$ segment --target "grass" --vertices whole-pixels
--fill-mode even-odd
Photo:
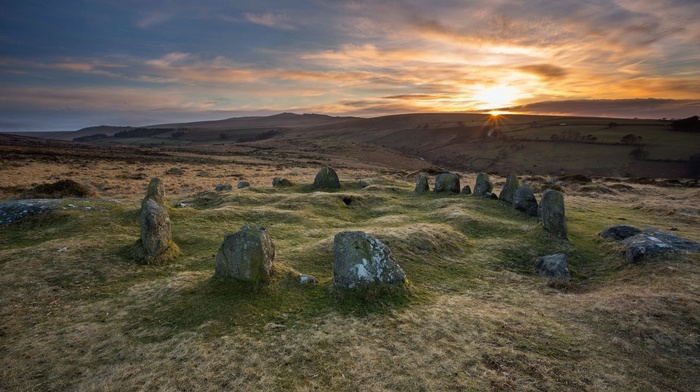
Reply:
[[[594,194],[571,185],[565,188],[570,241],[556,240],[543,231],[535,219],[519,213],[502,202],[472,196],[417,194],[402,174],[372,174],[369,188],[361,189],[348,180],[338,192],[315,192],[309,187],[315,171],[290,167],[296,187],[275,190],[269,186],[275,170],[263,171],[256,187],[228,192],[181,191],[179,184],[189,184],[188,189],[208,189],[222,178],[195,177],[199,168],[215,175],[237,171],[254,178],[242,169],[200,165],[188,167],[184,177],[163,177],[171,205],[183,200],[195,206],[170,209],[174,238],[183,253],[173,262],[161,265],[137,265],[124,252],[138,237],[138,206],[142,193],[121,194],[122,205],[87,212],[57,211],[0,228],[0,334],[2,338],[0,384],[2,390],[512,390],[692,391],[700,382],[698,373],[700,342],[699,255],[680,255],[640,265],[626,265],[616,244],[597,239],[597,232],[615,223],[678,229],[680,235],[700,240],[695,192],[691,189],[663,188],[634,184],[617,193]],[[334,289],[332,237],[341,230],[364,230],[388,245],[410,281],[406,287],[371,288],[355,291]],[[273,278],[267,286],[213,278],[214,255],[224,236],[248,224],[266,226],[277,249]],[[563,251],[569,257],[572,281],[566,284],[551,283],[533,275],[535,257]],[[130,169],[123,167],[103,179],[118,189],[146,188],[115,177]],[[298,273],[313,274],[320,284],[300,285]],[[337,170],[342,178],[354,175],[348,170]],[[596,180],[595,186],[611,188],[612,184]]]

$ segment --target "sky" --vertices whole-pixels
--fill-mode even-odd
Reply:
[[[465,112],[503,108],[530,113],[656,118],[679,118],[700,114],[700,0],[435,0],[431,1],[335,0],[296,1],[200,0],[65,0],[59,1],[5,0],[0,8],[0,131],[72,130],[94,125],[143,125],[291,112],[369,117],[411,112]]]

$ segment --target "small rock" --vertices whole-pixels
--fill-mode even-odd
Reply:
[[[668,253],[689,253],[700,252],[700,243],[680,237],[672,233],[650,228],[645,228],[644,232],[631,236],[619,242],[625,246],[625,259],[627,262],[634,263],[645,261],[651,257]]]
[[[59,253],[63,253],[67,251],[68,250],[67,247],[64,247],[57,249],[58,254]]]
[[[309,275],[307,275],[301,274],[299,278],[300,283],[305,284],[314,284],[319,282],[317,278],[313,276]]]
[[[498,200],[498,196],[494,193],[490,192],[486,192],[486,194],[484,194],[484,197],[495,200]]]
[[[193,207],[194,205],[194,203],[189,203],[180,202],[176,203],[174,207],[176,208]]]
[[[565,254],[560,253],[537,258],[535,266],[536,273],[542,277],[567,281],[570,279],[567,259]]]
[[[239,181],[237,185],[237,189],[243,189],[249,187],[250,187],[250,183],[247,181]]]
[[[460,193],[466,195],[468,195],[472,193],[471,187],[469,185],[465,185],[462,189]]]
[[[365,181],[361,180],[358,183],[359,186],[362,190],[362,188],[366,188],[369,184]]]
[[[230,191],[232,190],[232,186],[229,184],[220,184],[215,187],[215,191],[219,192],[224,191]]]

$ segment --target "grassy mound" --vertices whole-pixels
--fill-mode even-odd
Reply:
[[[75,181],[70,179],[65,179],[49,184],[41,184],[23,193],[21,197],[26,199],[33,198],[84,198],[97,197],[98,195],[97,191],[92,187]]]

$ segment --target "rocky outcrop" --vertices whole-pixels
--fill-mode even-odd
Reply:
[[[539,210],[539,216],[542,222],[544,229],[559,238],[566,239],[568,235],[565,215],[564,198],[562,192],[549,189],[544,192],[541,204]]]
[[[535,269],[537,274],[542,277],[564,281],[568,281],[570,277],[566,255],[561,253],[540,257],[536,259]]]
[[[475,186],[473,191],[474,195],[481,196],[486,196],[487,193],[491,193],[493,189],[493,185],[487,173],[478,173],[476,181]]]
[[[423,193],[428,192],[430,191],[429,186],[428,174],[420,174],[420,175],[416,183],[415,190],[416,193]]]
[[[532,190],[528,184],[524,184],[518,188],[514,194],[512,204],[514,208],[526,214],[534,217],[538,217],[538,204],[536,200],[535,196]]]
[[[236,233],[225,236],[224,240],[216,253],[215,277],[224,278],[232,278],[245,281],[256,282],[266,282],[270,280],[275,253],[274,245],[268,233],[264,227],[250,226],[244,226]]]
[[[456,174],[452,173],[443,173],[436,176],[434,191],[437,193],[453,193],[457,194],[460,193],[460,179]]]
[[[513,203],[514,196],[519,187],[519,182],[517,176],[511,174],[507,176],[506,182],[504,186],[499,195],[499,199],[508,203]]]
[[[396,262],[390,250],[379,240],[363,232],[357,231],[347,231],[336,234],[334,241],[334,283],[336,287],[350,289],[373,285],[401,285],[405,283],[406,279],[405,273]]]
[[[329,167],[323,167],[317,174],[314,180],[313,188],[320,189],[340,189],[341,185],[338,176],[336,172],[333,168]]]
[[[643,231],[628,225],[621,225],[608,227],[599,234],[603,238],[611,238],[619,241],[619,243],[625,247],[624,257],[627,262],[632,263],[639,263],[664,254],[700,252],[700,243],[684,238],[672,233],[652,228],[645,228]]]

